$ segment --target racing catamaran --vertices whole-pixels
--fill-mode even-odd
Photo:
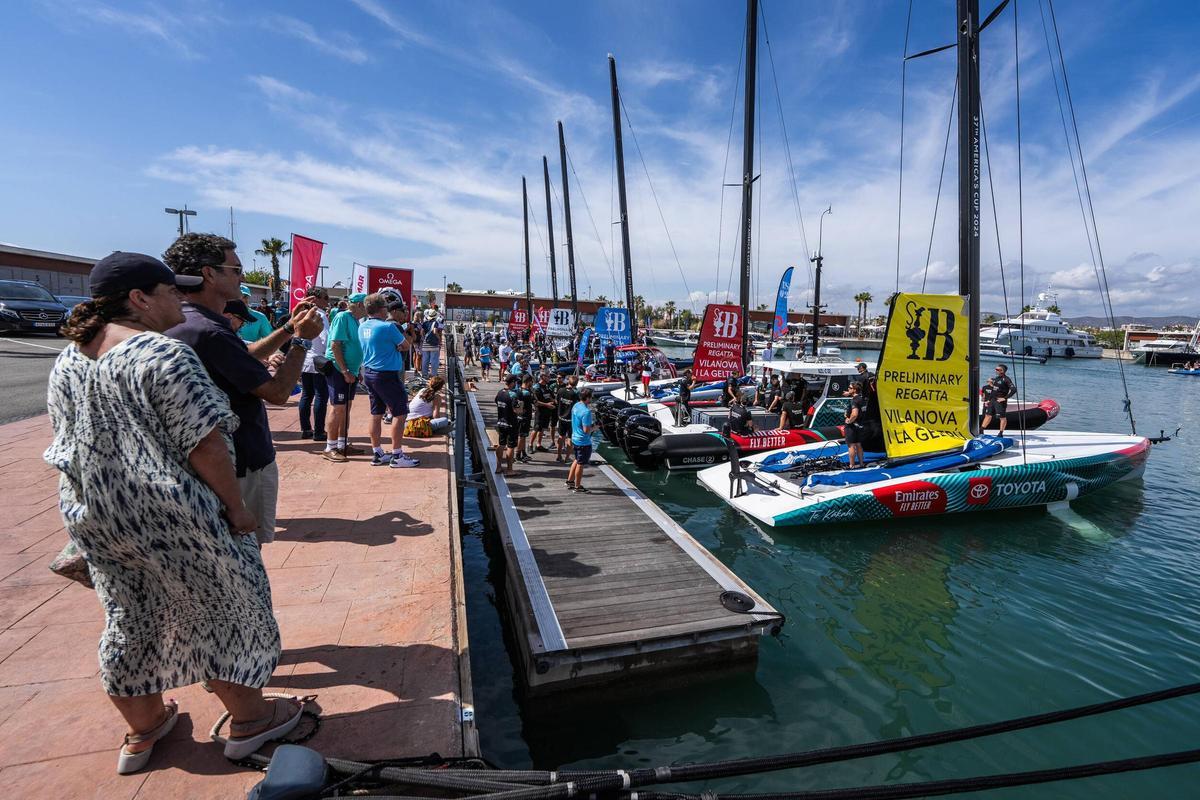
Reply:
[[[744,513],[770,526],[782,526],[867,521],[1064,503],[1143,473],[1151,441],[1138,435],[1057,431],[1010,431],[1004,436],[980,436],[980,345],[979,341],[981,117],[980,113],[978,0],[956,0],[958,76],[959,214],[959,291],[957,295],[899,294],[892,301],[880,364],[877,397],[882,439],[865,444],[868,467],[848,470],[845,444],[826,442],[757,455],[700,471],[699,482]]]

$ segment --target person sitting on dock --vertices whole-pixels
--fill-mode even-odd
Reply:
[[[998,417],[999,435],[1003,435],[1007,426],[1007,400],[1016,393],[1016,388],[1012,381],[1007,375],[1007,364],[997,364],[995,368],[996,375],[989,381],[993,390],[990,398],[985,398],[985,413],[982,423],[982,429],[986,430],[994,417]]]
[[[579,392],[579,399],[572,408],[571,417],[571,439],[574,450],[574,461],[571,465],[565,484],[568,490],[585,494],[590,492],[582,484],[583,468],[589,463],[592,451],[592,435],[595,426],[593,414],[590,405],[593,393],[591,388],[586,387]]]
[[[504,379],[504,385],[497,393],[495,400],[497,411],[496,425],[498,437],[496,449],[496,474],[514,475],[513,463],[518,443],[519,423],[516,412],[516,398],[515,394],[516,376],[506,375]]]

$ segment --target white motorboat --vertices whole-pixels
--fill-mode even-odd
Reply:
[[[1075,358],[1101,358],[1103,349],[1090,333],[1073,330],[1058,312],[1049,308],[1057,308],[1057,296],[1049,292],[1038,293],[1037,300],[1031,308],[1015,317],[1004,319],[980,330],[980,344],[994,344],[1016,353],[1037,356]]]

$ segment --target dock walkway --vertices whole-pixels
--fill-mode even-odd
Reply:
[[[518,630],[527,683],[532,690],[602,682],[632,671],[674,670],[701,662],[756,658],[759,637],[782,626],[782,616],[611,466],[595,455],[583,478],[590,494],[577,494],[564,488],[567,465],[555,462],[553,453],[538,453],[531,464],[516,464],[516,475],[506,478],[495,474],[495,396],[502,384],[481,381],[469,400],[473,449],[491,496],[491,510],[507,556],[508,600]],[[745,611],[734,610],[738,596],[745,601]]]

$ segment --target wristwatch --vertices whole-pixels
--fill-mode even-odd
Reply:
[[[297,347],[305,351],[309,351],[312,345],[311,340],[303,339],[298,337],[294,337],[290,340],[293,347]]]
[[[295,334],[295,328],[293,324],[289,321],[284,324],[283,328],[287,333],[291,334]]]

